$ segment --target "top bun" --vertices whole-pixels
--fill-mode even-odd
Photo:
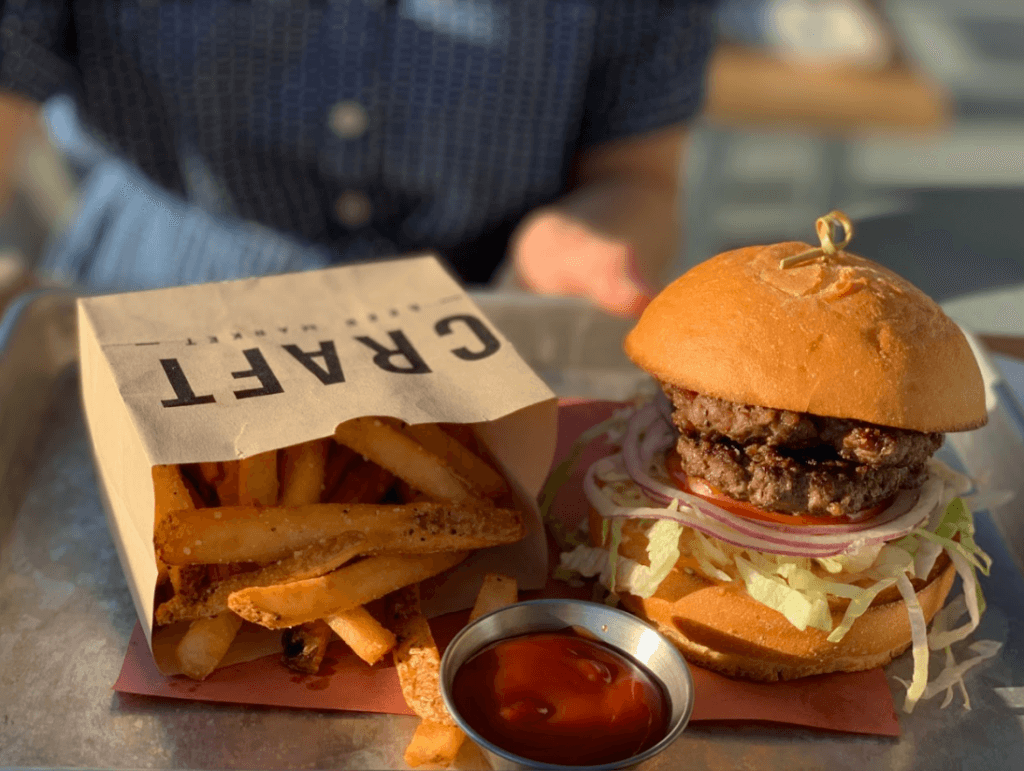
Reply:
[[[635,364],[663,382],[738,403],[864,421],[887,426],[929,432],[968,430],[987,422],[983,377],[964,334],[933,300],[900,276],[871,261],[841,250],[780,269],[780,260],[812,249],[807,243],[790,242],[728,251],[698,265],[674,281],[653,300],[625,341],[625,351]]]

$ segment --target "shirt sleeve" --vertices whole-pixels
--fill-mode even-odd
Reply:
[[[654,0],[636,3],[606,2],[602,9],[585,101],[580,143],[583,148],[611,140],[647,132],[691,119],[700,108],[704,95],[707,64],[714,41],[714,0]]]
[[[0,89],[9,90],[41,103],[54,94],[76,90],[79,86],[78,72],[70,61],[69,41],[73,38],[70,4],[67,0],[0,0]]]
[[[80,123],[69,95],[79,88],[78,72],[70,60],[71,20],[69,3],[55,0],[0,0],[0,87],[45,104],[44,114],[52,139],[79,176],[78,209],[66,229],[49,242],[35,267],[41,274],[97,291],[119,291],[244,277],[323,267],[331,262],[332,255],[326,248],[309,246],[260,225],[210,213],[158,187],[140,169],[111,152]]]
[[[48,100],[43,111],[51,139],[79,174],[78,207],[67,228],[48,243],[35,268],[43,274],[68,283],[98,291],[120,291],[223,280],[324,267],[339,258],[326,247],[308,245],[269,228],[234,217],[213,214],[158,186],[135,166],[108,150],[79,122],[72,101],[64,95]],[[353,247],[345,257],[358,260],[362,255]]]
[[[331,261],[327,250],[304,246],[263,226],[212,215],[161,190],[125,161],[113,160],[101,162],[86,175],[80,193],[81,205],[71,225],[49,245],[37,266],[40,272],[66,282],[100,291],[120,291],[223,280],[324,267]]]

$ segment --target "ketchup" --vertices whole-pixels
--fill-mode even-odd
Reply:
[[[662,684],[635,662],[602,643],[588,639],[568,630],[534,633],[503,640],[481,649],[455,673],[452,698],[459,713],[479,735],[497,746],[528,759],[563,765],[594,765],[627,759],[653,746],[667,734],[669,718],[668,697]]]

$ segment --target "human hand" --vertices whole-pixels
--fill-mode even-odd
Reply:
[[[641,276],[635,249],[626,241],[602,234],[558,209],[546,209],[534,213],[522,223],[513,238],[511,246],[512,265],[518,283],[526,289],[543,294],[586,297],[607,312],[622,316],[639,316],[655,293]]]

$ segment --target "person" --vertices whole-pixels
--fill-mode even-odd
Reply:
[[[679,233],[679,169],[689,121],[699,109],[712,37],[711,0],[342,0],[327,2],[129,0],[117,4],[96,0],[0,0],[0,87],[45,103],[51,133],[81,176],[80,208],[72,225],[51,244],[39,267],[54,275],[98,289],[138,288],[249,276],[429,250],[439,252],[464,282],[482,285],[506,270],[516,284],[536,292],[586,296],[610,312],[635,315],[645,305],[675,249]]]

